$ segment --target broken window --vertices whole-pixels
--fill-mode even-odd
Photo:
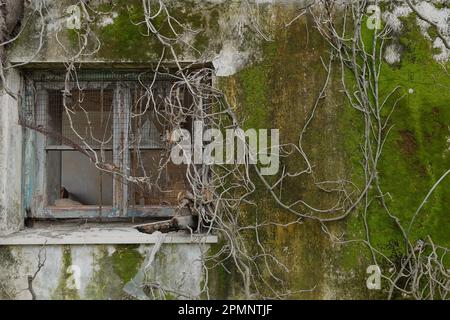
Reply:
[[[173,88],[177,78],[169,75],[160,76],[124,71],[98,73],[86,72],[66,82],[64,73],[36,71],[27,73],[20,124],[26,128],[24,149],[25,193],[24,206],[30,218],[87,218],[110,217],[163,217],[176,215],[179,198],[188,188],[185,178],[187,168],[170,162],[166,135],[172,130],[167,117],[167,101],[182,108],[191,100],[186,90],[178,86],[175,96]],[[185,119],[182,124],[185,129],[191,130],[192,119]]]

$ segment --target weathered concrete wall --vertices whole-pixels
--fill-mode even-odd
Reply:
[[[176,49],[181,61],[212,61],[216,69],[220,88],[224,90],[247,128],[280,128],[282,142],[296,142],[326,76],[321,59],[328,59],[328,48],[312,26],[311,18],[305,15],[286,27],[287,23],[297,16],[306,1],[255,1],[260,4],[250,6],[240,1],[172,1],[170,7],[178,20],[202,31],[188,39],[199,51],[180,45]],[[435,37],[430,43],[414,18],[408,18],[403,9],[389,17],[398,28],[388,47],[381,88],[386,91],[398,84],[414,93],[400,103],[392,117],[395,126],[380,165],[383,186],[393,199],[391,204],[401,218],[407,221],[433,182],[441,173],[449,159],[448,125],[450,118],[448,105],[449,95],[441,86],[448,88],[450,83],[434,57],[444,55],[444,64],[447,51],[435,47]],[[279,274],[293,291],[308,289],[314,290],[292,294],[293,298],[358,298],[381,297],[384,292],[370,292],[366,287],[366,267],[372,263],[367,248],[358,244],[343,246],[332,243],[317,223],[305,222],[284,228],[277,225],[260,232],[259,236],[269,251],[286,264],[291,272]],[[310,159],[314,164],[318,180],[350,179],[359,184],[363,173],[360,167],[361,119],[346,103],[340,91],[339,76],[335,70],[330,86],[313,119],[304,141]],[[112,8],[107,1],[91,1],[92,6],[109,13],[95,23],[95,31],[103,45],[96,55],[81,58],[86,62],[156,62],[163,50],[160,44],[139,34],[140,29],[129,22],[130,18],[141,18],[140,1],[114,1],[118,5]],[[44,297],[67,297],[59,287],[69,257],[86,266],[84,289],[74,295],[81,297],[121,297],[124,280],[116,274],[109,280],[93,280],[95,272],[105,275],[114,268],[121,269],[121,263],[127,264],[127,258],[115,266],[112,257],[118,248],[94,246],[68,248],[56,246],[50,248],[48,259],[52,261],[53,268],[40,275],[35,288]],[[48,1],[49,20],[41,50],[35,55],[39,45],[39,25],[33,22],[9,53],[13,62],[33,61],[46,63],[63,62],[77,49],[76,33],[66,28],[61,14],[72,1]],[[433,233],[442,245],[450,245],[448,229],[449,217],[450,189],[439,188],[413,234],[417,239]],[[382,209],[374,206],[368,214],[373,231],[372,239],[382,252],[395,259],[399,254],[399,240],[395,228]],[[11,276],[18,272],[23,275],[31,272],[36,264],[37,247],[3,247],[2,274]],[[307,199],[317,207],[329,207],[337,199],[313,188],[313,181],[300,179],[285,187],[287,199]],[[261,221],[268,217],[281,223],[290,221],[294,218],[276,205],[265,191],[258,191],[253,197],[258,206],[241,208],[249,218],[259,214]],[[224,298],[243,297],[237,273],[231,275],[218,268],[210,274],[211,296]],[[329,226],[331,232],[349,239],[363,238],[365,229],[358,211],[348,219]],[[2,210],[2,219],[20,216],[14,208],[20,204],[20,193],[1,193],[8,208]],[[18,175],[19,152],[6,169],[1,166],[0,177],[3,186],[11,180],[12,172]],[[9,147],[17,151],[21,143],[19,130],[14,134],[1,128],[0,136]],[[167,257],[176,260],[174,269],[180,267],[176,254],[182,254],[183,247],[173,246],[175,254]],[[301,159],[291,159],[284,163],[291,170],[301,165]],[[19,290],[26,285],[22,276],[19,282],[7,282],[12,289]],[[17,105],[9,97],[7,101],[14,119]],[[140,252],[139,248],[125,248],[126,255],[132,256]],[[437,76],[439,87],[428,77],[431,69]],[[100,283],[100,289],[87,290],[92,281]],[[16,220],[7,230],[16,228],[21,222]],[[164,258],[161,262],[164,269],[170,265]],[[249,235],[249,243],[255,243],[254,235]],[[264,40],[260,33],[268,35],[270,41]],[[169,55],[164,62],[172,62]],[[65,47],[59,45],[55,35]]]
[[[17,231],[23,226],[23,213],[21,209],[21,181],[22,145],[21,147],[22,129],[18,123],[18,110],[19,100],[18,95],[21,82],[20,74],[15,70],[10,70],[7,74],[7,86],[16,97],[6,94],[0,96],[0,161],[0,236]]]
[[[156,245],[49,245],[44,247],[38,246],[0,246],[0,299],[31,299],[31,294],[28,288],[28,276],[33,276],[38,268],[39,254],[43,265],[32,284],[37,299],[148,299],[141,287],[145,274],[148,281],[159,285],[168,291],[162,294],[155,288],[156,298],[194,298],[199,296],[202,280],[202,265],[200,258],[205,247],[191,244],[163,244],[155,254],[153,259],[152,252]],[[177,296],[179,291],[187,296]]]

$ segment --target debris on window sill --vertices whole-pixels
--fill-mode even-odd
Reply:
[[[0,237],[0,245],[34,245],[95,244],[153,244],[157,242],[159,232],[155,232],[156,230],[151,234],[140,232],[136,229],[136,225],[131,223],[88,223],[84,224],[74,223],[58,223],[56,224],[41,224],[33,228],[27,228],[15,233],[5,236]],[[177,231],[169,231],[164,238],[164,243],[179,244],[217,243],[217,236],[213,235],[199,234],[192,233],[188,230],[181,230]]]
[[[182,230],[186,230],[191,231],[196,229],[197,224],[197,220],[195,216],[191,215],[186,215],[182,216],[176,216],[169,220],[151,222],[151,223],[142,224],[135,227],[138,231],[144,233],[151,234],[158,231],[165,233]]]

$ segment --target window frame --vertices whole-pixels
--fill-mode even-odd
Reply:
[[[189,214],[189,208],[180,209],[173,205],[129,205],[129,200],[127,183],[122,183],[121,179],[117,174],[113,179],[113,205],[88,205],[68,207],[59,207],[48,205],[49,194],[47,189],[48,151],[54,151],[75,150],[71,147],[62,145],[47,145],[48,136],[24,127],[23,158],[22,162],[23,182],[23,193],[22,205],[27,218],[38,219],[87,219],[106,221],[111,221],[117,219],[142,218],[165,218],[174,216],[178,214]],[[98,69],[82,71],[78,75],[80,80],[76,83],[83,89],[98,89],[111,87],[113,91],[114,122],[117,114],[127,118],[128,112],[124,97],[131,95],[130,88],[126,88],[122,83],[141,81],[142,72],[138,70],[122,70]],[[23,92],[21,104],[21,115],[26,119],[36,119],[36,103],[44,103],[48,108],[48,101],[37,101],[48,94],[48,90],[61,90],[64,86],[64,70],[31,70],[23,73],[24,79]],[[120,147],[113,143],[112,149],[114,163],[120,163],[122,168],[126,168],[130,157],[122,152],[115,152],[114,149]],[[175,80],[168,74],[156,79],[156,81],[166,81]],[[124,146],[128,138],[128,130],[122,131]],[[97,73],[103,73],[108,80],[96,79]],[[141,150],[154,150],[159,148],[145,148]],[[71,83],[70,89],[75,88],[75,83]],[[146,74],[149,78],[154,76],[151,74]],[[126,148],[129,154],[130,148]],[[117,154],[123,155],[119,158]]]

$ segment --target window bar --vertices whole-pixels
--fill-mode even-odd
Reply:
[[[126,216],[127,212],[128,192],[128,185],[126,180],[123,176],[128,175],[129,152],[128,143],[130,100],[130,92],[129,88],[125,87],[122,83],[118,82],[114,94],[113,141],[113,153],[114,163],[121,174],[114,174],[113,185],[113,206],[117,211],[119,216]]]

